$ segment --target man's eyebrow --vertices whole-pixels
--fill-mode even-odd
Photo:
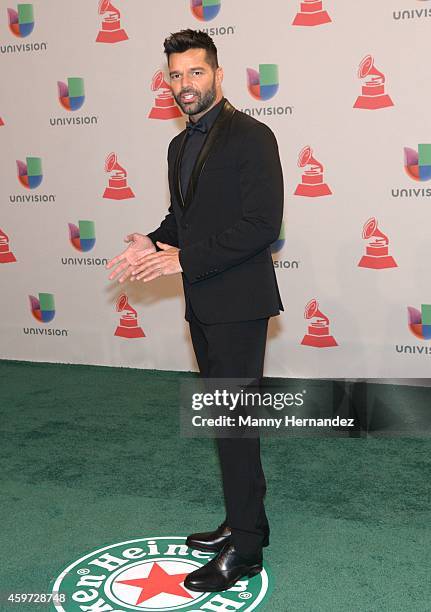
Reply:
[[[195,66],[197,67],[192,67],[188,70],[190,71],[201,70],[205,70],[205,67],[201,66]],[[174,74],[181,74],[181,71],[177,70],[173,70],[169,73],[171,77]]]

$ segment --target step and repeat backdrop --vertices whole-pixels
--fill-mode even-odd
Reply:
[[[246,0],[73,0],[42,0],[24,3],[0,0],[0,90],[1,207],[0,220],[0,358],[176,370],[197,370],[184,316],[184,302],[180,275],[145,284],[109,282],[105,263],[125,247],[124,237],[131,232],[147,233],[160,225],[169,205],[166,155],[169,142],[184,126],[184,120],[171,95],[162,42],[169,33],[188,27],[207,31],[215,41],[225,73],[224,94],[235,107],[267,124],[277,136],[285,179],[285,215],[280,237],[272,247],[274,265],[286,311],[271,319],[265,371],[268,376],[360,378],[429,378],[431,350],[431,291],[429,287],[431,206],[431,0],[323,0],[274,0],[270,3]]]

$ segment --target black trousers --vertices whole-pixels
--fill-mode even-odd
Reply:
[[[251,558],[261,553],[264,536],[269,534],[269,527],[263,500],[266,490],[266,483],[260,457],[260,441],[258,433],[255,437],[216,438],[221,468],[226,511],[226,521],[232,532],[232,540],[240,555]],[[212,324],[205,324],[199,321],[191,307],[190,333],[201,376],[205,378],[255,378],[258,386],[262,377],[267,334],[268,318],[246,321]]]

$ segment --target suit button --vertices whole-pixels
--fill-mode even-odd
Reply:
[[[189,224],[185,223],[184,224],[183,222],[182,227],[184,230],[188,230],[190,226]]]

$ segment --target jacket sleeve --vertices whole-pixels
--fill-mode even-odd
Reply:
[[[283,177],[276,138],[271,130],[264,124],[260,123],[249,130],[242,143],[239,164],[239,177],[243,217],[230,227],[193,244],[182,248],[179,254],[180,263],[184,274],[190,283],[211,277],[245,261],[266,248],[278,238],[283,216]]]
[[[157,251],[161,250],[156,244],[156,240],[177,247],[178,247],[178,231],[177,224],[172,204],[172,197],[168,211],[168,212],[158,228],[151,232],[147,233],[147,236],[151,239],[155,246]],[[169,162],[172,142],[171,141],[168,151],[168,164]]]
[[[168,212],[158,228],[151,232],[147,233],[147,236],[151,239],[155,246],[157,251],[161,250],[156,244],[156,240],[177,247],[178,247],[178,237],[177,224],[171,203],[168,209]]]

